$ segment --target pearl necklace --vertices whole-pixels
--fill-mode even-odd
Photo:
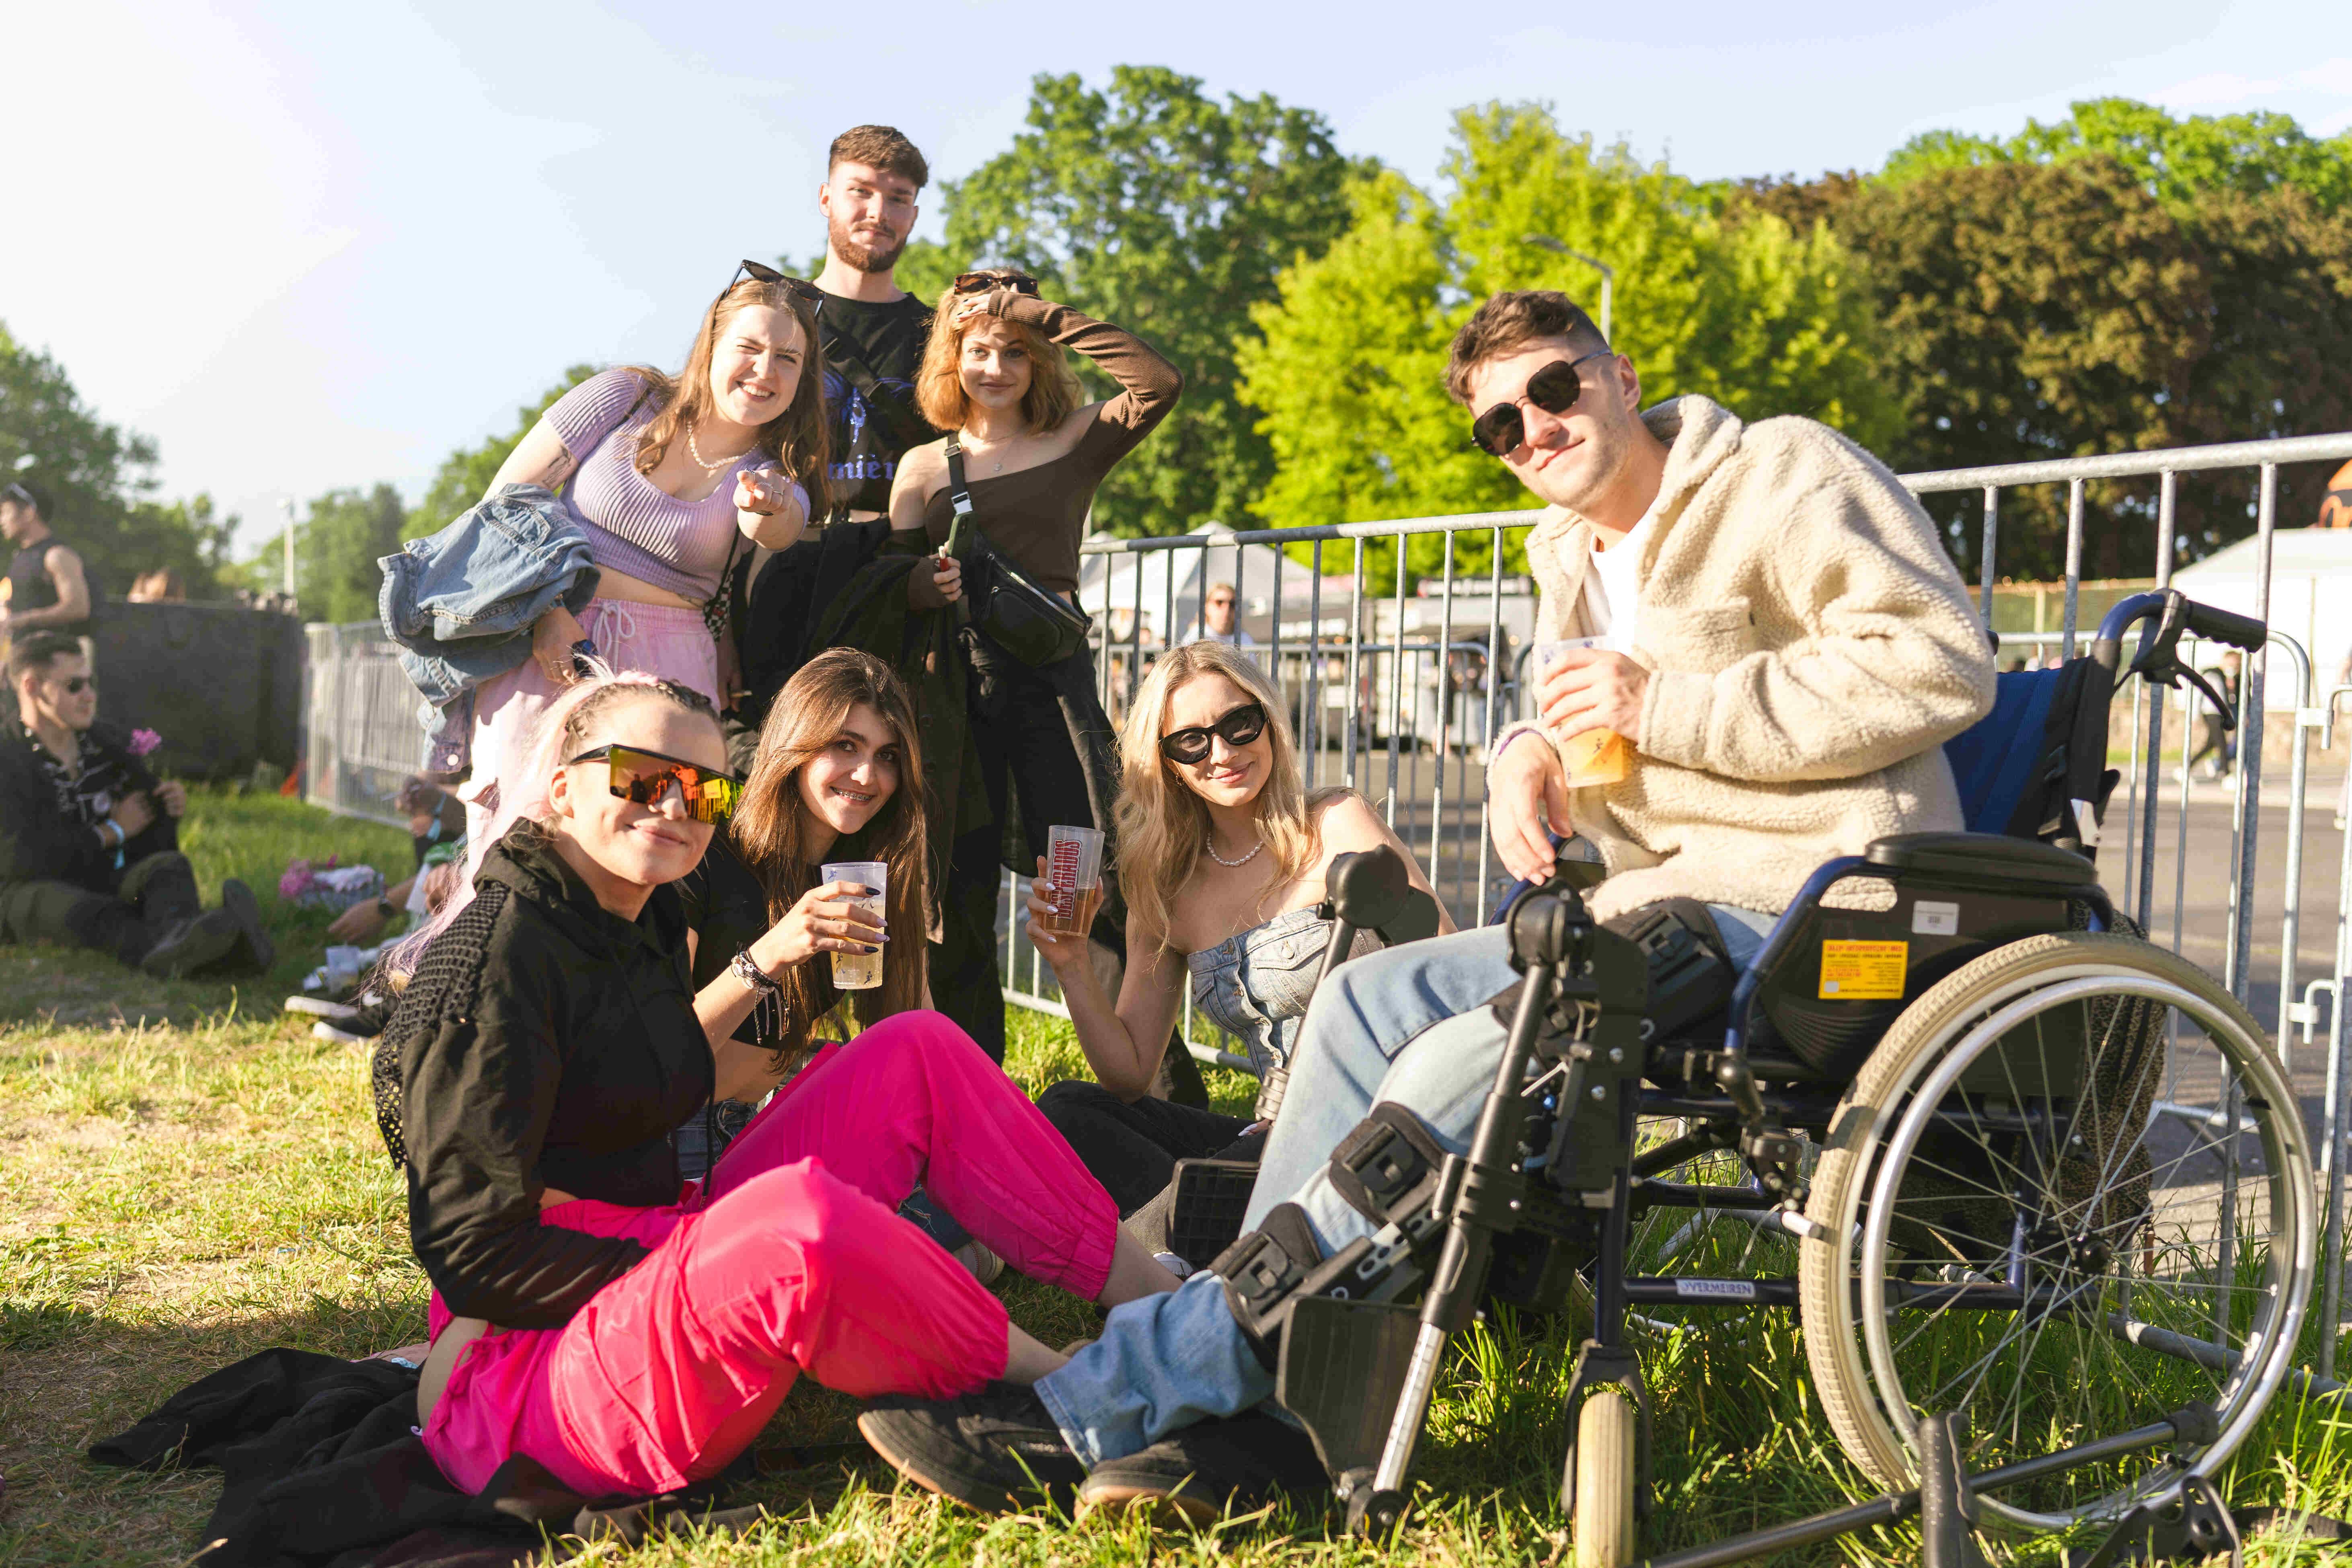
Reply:
[[[1204,847],[1211,858],[1220,865],[1231,868],[1235,868],[1246,864],[1265,847],[1265,840],[1260,837],[1251,849],[1236,859],[1227,860],[1219,855],[1214,846],[1214,837],[1213,829],[1204,838]]]
[[[700,457],[693,426],[689,424],[687,427],[686,436],[690,456],[700,466],[708,471],[714,472],[740,459],[745,454],[740,453],[725,457],[716,462],[707,461]]]

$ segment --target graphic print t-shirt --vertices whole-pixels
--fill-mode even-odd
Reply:
[[[820,340],[826,356],[825,395],[832,420],[832,464],[829,471],[835,506],[865,512],[886,513],[898,459],[904,451],[937,436],[913,411],[913,384],[929,326],[930,310],[913,295],[887,303],[873,303],[828,295],[818,312]],[[880,408],[839,368],[842,358],[852,356],[863,362],[893,405]]]

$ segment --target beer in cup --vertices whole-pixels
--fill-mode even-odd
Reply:
[[[1089,827],[1055,825],[1050,827],[1046,870],[1046,880],[1053,908],[1043,922],[1045,931],[1058,934],[1077,933],[1086,931],[1098,900],[1104,833]]]
[[[1608,729],[1594,728],[1556,742],[1567,771],[1566,784],[1571,788],[1620,783],[1629,775],[1633,748],[1628,739]],[[1606,647],[1606,638],[1585,637],[1538,643],[1534,651],[1537,688],[1564,655],[1571,651]]]
[[[884,926],[887,868],[884,862],[845,862],[824,864],[819,869],[823,883],[845,882],[860,884],[873,890],[870,895],[848,900],[865,924],[878,927]],[[845,991],[880,987],[883,976],[883,952],[852,952],[835,950],[831,954],[835,988]]]

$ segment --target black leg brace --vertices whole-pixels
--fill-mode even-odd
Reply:
[[[1445,1152],[1418,1119],[1400,1104],[1382,1102],[1334,1149],[1329,1167],[1331,1184],[1345,1200],[1381,1227],[1373,1236],[1356,1239],[1326,1260],[1302,1208],[1287,1202],[1270,1211],[1259,1230],[1244,1235],[1209,1266],[1223,1280],[1227,1303],[1262,1363],[1272,1371],[1292,1303],[1304,1295],[1377,1301],[1391,1300],[1416,1287],[1426,1275],[1423,1258],[1442,1237],[1445,1221],[1433,1211]]]

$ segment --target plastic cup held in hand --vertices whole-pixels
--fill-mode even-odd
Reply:
[[[1046,875],[1052,910],[1044,920],[1044,930],[1059,935],[1084,931],[1090,913],[1088,896],[1100,888],[1104,833],[1094,828],[1057,825],[1050,827]]]
[[[1623,782],[1631,771],[1633,746],[1624,736],[1605,728],[1592,728],[1566,738],[1554,737],[1567,771],[1566,784],[1572,788]],[[1587,637],[1538,643],[1533,653],[1538,684],[1568,652],[1607,647],[1605,638]]]
[[[879,928],[885,924],[887,867],[884,862],[845,862],[824,864],[819,872],[824,883],[846,882],[860,884],[873,890],[870,895],[848,900],[864,924]],[[880,987],[883,980],[883,952],[852,952],[836,950],[831,952],[835,987],[844,991]]]

